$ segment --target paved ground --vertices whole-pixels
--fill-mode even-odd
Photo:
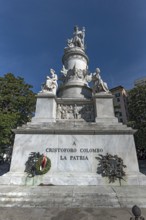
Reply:
[[[47,209],[37,208],[0,208],[0,220],[117,220],[115,219],[122,220],[129,220],[132,215],[132,214],[130,209],[119,209],[111,208],[107,209],[103,208],[98,209],[88,208],[66,208],[68,209],[60,208],[51,208]],[[142,209],[142,214],[145,218],[146,220],[146,209]]]

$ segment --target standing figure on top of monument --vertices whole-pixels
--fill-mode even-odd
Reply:
[[[79,30],[78,26],[76,26],[74,27],[74,31],[73,36],[74,34],[73,39],[73,43],[74,45],[82,48],[83,50],[84,48],[84,41],[85,33],[85,29],[84,27],[82,31],[80,30]]]
[[[77,47],[81,47],[79,48],[84,49],[84,43],[85,33],[85,29],[83,26],[82,30],[79,30],[78,26],[75,26],[74,29],[73,38],[72,39],[68,39],[68,46],[71,47],[75,47],[73,46]]]
[[[47,83],[43,84],[42,88],[42,92],[54,92],[52,93],[56,94],[57,86],[58,88],[57,80],[58,78],[56,73],[55,75],[55,70],[51,69],[50,70],[51,77],[47,76],[46,78],[46,82]]]
[[[100,73],[100,69],[98,68],[97,67],[94,74],[93,72],[92,78],[93,84],[94,82],[93,89],[93,94],[100,92],[104,92],[109,93],[109,90],[106,82],[102,82],[104,81],[101,79]]]

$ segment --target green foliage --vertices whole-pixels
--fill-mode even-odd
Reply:
[[[129,119],[129,123],[127,123],[135,129],[137,129],[137,133],[136,131],[135,136],[136,147],[139,148],[146,148],[146,85],[143,85],[135,87],[133,89],[129,91],[128,102]]]
[[[20,117],[16,114],[14,113],[10,114],[12,113],[5,114],[1,112],[0,113],[0,145],[2,146],[11,145],[13,138],[13,132],[12,134],[11,129],[15,128],[17,126],[17,122],[19,118]]]
[[[4,148],[8,146],[13,146],[14,134],[12,133],[12,129],[17,128],[15,127],[20,126],[30,120],[34,111],[35,105],[35,95],[31,90],[32,86],[26,83],[25,83],[24,79],[20,77],[15,77],[13,74],[9,73],[5,75],[3,76],[5,77],[0,77],[0,151],[3,151]]]

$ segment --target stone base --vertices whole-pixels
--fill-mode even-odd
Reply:
[[[30,123],[34,124],[36,123],[51,122],[55,122],[56,120],[56,96],[52,93],[38,93],[37,98],[36,109],[35,113],[35,117],[32,118],[32,122]]]
[[[62,86],[58,92],[58,97],[65,98],[75,98],[79,99],[79,98],[83,99],[81,98],[86,98],[88,99],[92,97],[92,90],[83,83],[77,83],[76,87],[74,84],[75,84],[74,82],[72,86],[72,84],[69,84],[63,87]]]
[[[19,186],[0,186],[0,207],[24,207],[49,208],[90,208],[94,208],[98,209],[99,208],[128,207],[132,208],[135,204],[141,208],[146,208],[146,193],[145,195],[146,187],[144,186],[124,186],[120,187],[116,186],[83,186],[39,186],[35,187],[35,186],[31,187],[31,186],[27,187]],[[126,219],[119,216],[115,219]],[[109,215],[108,217],[104,219],[109,219]],[[61,219],[59,217],[55,219]],[[102,215],[101,219],[103,219]]]
[[[36,186],[38,187],[32,186],[12,186],[0,185],[0,207],[25,207],[50,208],[93,208],[106,208],[121,207],[123,208],[128,207],[132,208],[135,204],[141,208],[146,208],[146,186],[121,186],[123,187],[115,186]]]
[[[118,123],[118,119],[115,117],[106,117],[104,118],[100,117],[102,118],[96,117],[98,118],[95,118],[96,123],[101,123],[106,125],[111,124],[118,124],[118,125],[121,123]]]
[[[90,173],[85,175],[80,173],[76,174],[76,173],[67,173],[62,172],[51,175],[48,175],[50,174],[36,176],[32,178],[28,177],[25,173],[14,173],[10,172],[0,177],[0,185],[35,185],[37,186],[41,184],[48,185],[48,184],[57,185],[70,185],[70,186],[74,185],[82,186],[80,185],[88,186],[86,185],[93,186],[120,186],[125,186],[136,185],[134,186],[146,185],[146,176],[139,172],[135,173],[127,174],[121,182],[120,183],[118,179],[113,183],[109,183],[109,179],[104,177],[104,178],[97,174],[92,174]]]
[[[97,168],[99,165],[99,160],[96,159],[100,154],[104,155],[108,154],[115,155],[123,159],[123,163],[127,166],[123,169],[127,175],[125,179],[127,181],[121,181],[121,185],[144,185],[146,182],[144,175],[140,175],[138,165],[133,136],[133,131],[132,129],[118,123],[109,124],[97,123],[89,123],[76,120],[68,122],[68,121],[52,123],[45,123],[37,124],[31,123],[19,129],[15,130],[16,133],[11,164],[10,171],[11,172],[1,177],[0,184],[32,185],[46,184],[61,185],[109,185],[109,180],[97,174]],[[26,163],[31,152],[40,152],[40,154],[45,154],[51,161],[51,168],[47,174],[42,176],[37,176],[33,178],[28,178],[24,172]],[[113,185],[120,185],[119,181],[116,181]]]

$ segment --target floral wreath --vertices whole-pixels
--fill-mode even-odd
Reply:
[[[115,182],[118,179],[121,186],[121,180],[125,180],[122,178],[127,175],[126,174],[123,169],[124,168],[126,168],[126,165],[124,165],[123,161],[124,160],[116,155],[112,155],[107,153],[105,156],[100,154],[99,153],[99,157],[95,157],[99,162],[97,170],[97,173],[102,175],[102,177],[108,177],[109,181],[109,183]]]
[[[26,169],[25,167],[25,172],[27,172],[28,176],[29,177],[33,177],[37,175],[41,175],[45,174],[50,170],[51,166],[51,161],[46,155],[42,154],[41,155],[38,151],[37,153],[35,152],[31,152],[26,163],[25,162]]]
[[[45,174],[50,170],[51,166],[51,161],[47,156],[43,155],[42,155],[38,158],[38,162],[37,160],[35,167],[36,169],[36,173],[37,175],[41,175]]]

